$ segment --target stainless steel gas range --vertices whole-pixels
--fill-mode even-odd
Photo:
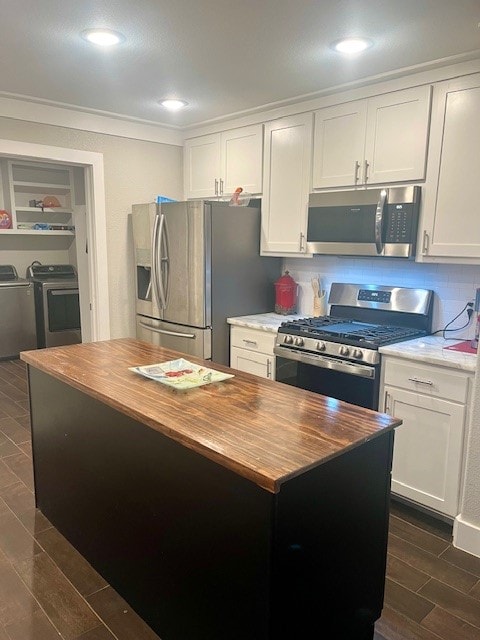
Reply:
[[[378,349],[382,346],[431,334],[433,307],[433,291],[429,290],[387,286],[333,283],[329,294],[330,315],[284,322],[279,328],[274,352],[276,356],[276,380],[367,408],[378,409],[381,357]]]

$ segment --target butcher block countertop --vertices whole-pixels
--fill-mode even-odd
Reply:
[[[23,352],[20,357],[29,365],[44,372],[161,433],[273,493],[279,492],[283,482],[362,444],[401,424],[396,418],[278,383],[129,338]],[[185,391],[179,391],[130,371],[129,367],[165,362],[184,356],[192,362],[233,374],[233,378]]]

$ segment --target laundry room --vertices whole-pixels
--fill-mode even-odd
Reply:
[[[82,270],[88,248],[85,238],[85,180],[83,167],[79,167],[5,157],[0,159],[0,295],[2,303],[0,358],[18,357],[18,353],[23,350],[81,342],[81,318],[78,273],[79,255]],[[84,278],[83,286],[88,289],[88,278]]]

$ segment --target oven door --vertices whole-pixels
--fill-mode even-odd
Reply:
[[[43,307],[43,317],[44,335],[42,336],[44,344],[40,345],[47,347],[73,344],[81,342],[80,313],[78,284],[76,283],[52,283],[44,284],[42,289]]]
[[[274,350],[276,357],[276,381],[348,402],[360,406],[376,410],[378,406],[379,382],[379,365],[365,365],[322,355],[307,353],[303,351],[277,346]]]

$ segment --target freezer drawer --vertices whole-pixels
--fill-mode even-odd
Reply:
[[[12,285],[7,286],[0,286],[0,359],[13,358],[17,357],[21,351],[33,349],[37,347],[35,320],[34,295],[32,284],[26,284]]]
[[[175,324],[159,320],[144,316],[137,315],[136,326],[136,338],[189,355],[193,355],[205,359],[211,359],[211,328],[201,329]]]

